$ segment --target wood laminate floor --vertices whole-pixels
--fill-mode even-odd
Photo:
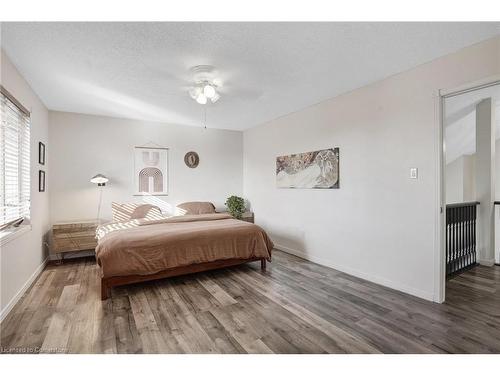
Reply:
[[[266,272],[261,272],[258,263],[113,289],[111,298],[102,303],[100,296],[98,270],[94,260],[90,258],[47,267],[2,323],[0,345],[2,352],[95,353],[483,353],[500,353],[500,267],[477,267],[449,281],[447,287],[447,302],[441,305],[425,301],[280,252],[276,250]]]

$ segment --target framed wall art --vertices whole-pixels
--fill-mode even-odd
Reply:
[[[199,162],[199,156],[196,152],[192,151],[189,151],[184,157],[184,161],[186,165],[190,168],[195,168],[198,166]]]
[[[156,147],[145,147],[139,146],[134,148],[134,195],[168,195],[168,148]]]
[[[45,165],[45,144],[41,142],[39,142],[39,148],[38,152],[39,160],[39,164],[44,165]]]
[[[300,188],[323,189],[339,189],[339,147],[322,150],[276,157],[276,180],[278,188]]]
[[[45,171],[41,170],[39,170],[39,192],[45,192],[45,188],[46,180],[45,181],[46,176]]]

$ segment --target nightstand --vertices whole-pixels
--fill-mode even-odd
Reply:
[[[246,221],[252,223],[254,223],[254,213],[252,212],[247,212],[243,213],[241,220]]]
[[[97,245],[97,240],[95,237],[98,224],[95,222],[74,222],[70,223],[62,223],[53,225],[52,232],[53,245],[51,251],[54,254],[61,254],[61,260],[64,259],[64,254],[68,252],[75,252],[89,250],[94,250]]]

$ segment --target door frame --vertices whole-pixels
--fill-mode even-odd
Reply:
[[[478,90],[500,84],[500,73],[489,77],[453,88],[441,89],[437,91],[435,106],[436,131],[437,137],[436,147],[437,161],[437,181],[436,198],[437,202],[436,227],[436,237],[437,251],[435,252],[434,289],[434,301],[440,303],[445,302],[446,268],[446,237],[445,233],[446,227],[446,194],[445,175],[446,161],[445,156],[446,148],[444,132],[445,99],[455,96]]]

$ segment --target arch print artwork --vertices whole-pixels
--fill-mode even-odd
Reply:
[[[168,195],[168,148],[148,147],[134,147],[134,173],[135,195]]]

